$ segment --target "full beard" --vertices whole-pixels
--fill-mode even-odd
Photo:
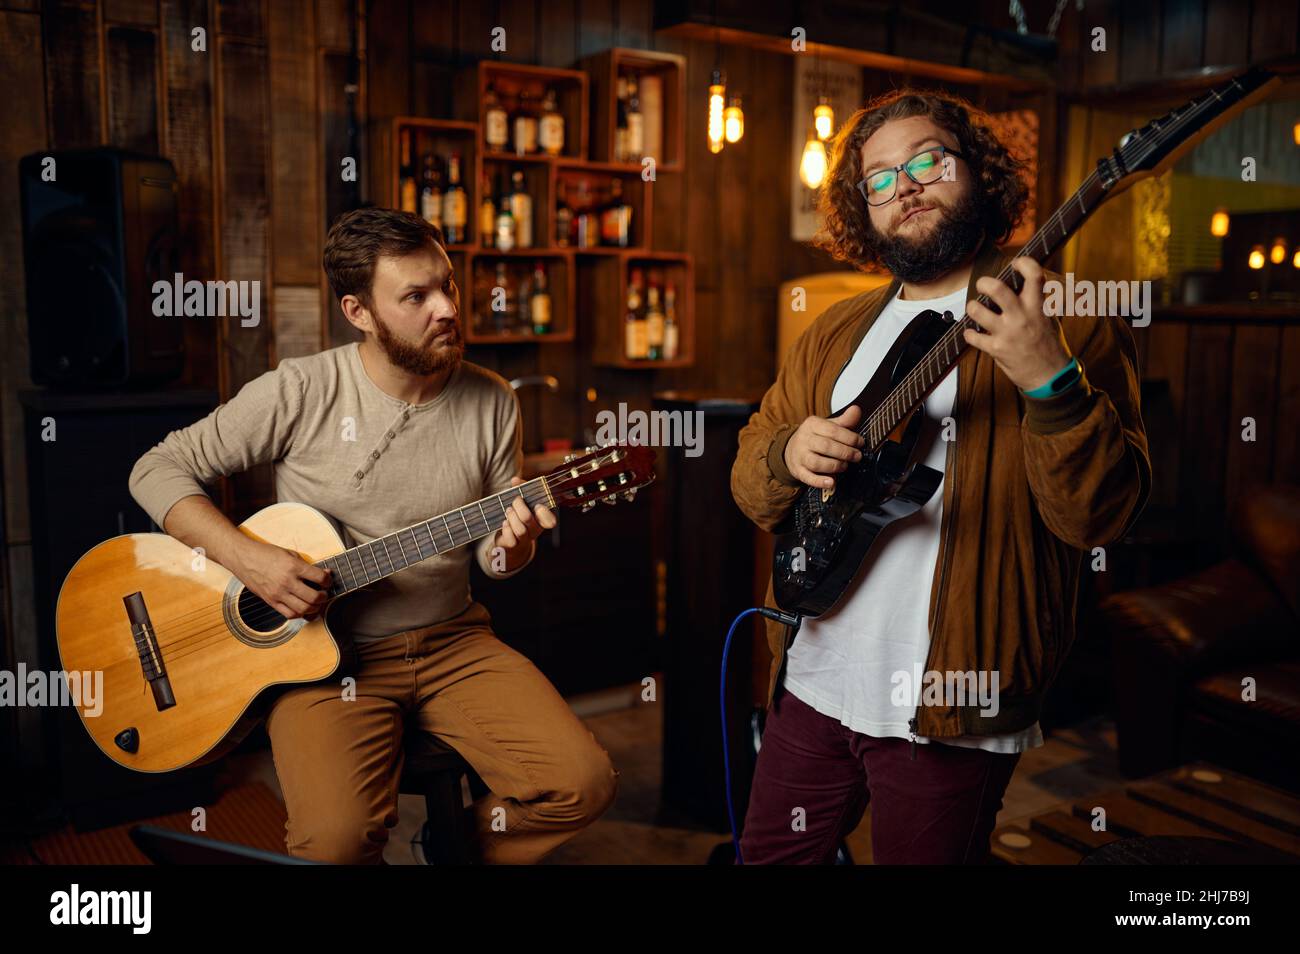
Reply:
[[[394,366],[412,374],[424,376],[432,375],[454,367],[463,359],[464,343],[457,326],[452,327],[453,337],[450,343],[439,345],[432,343],[426,346],[412,343],[395,335],[379,317],[373,315],[377,341],[387,358]]]
[[[978,247],[984,233],[979,204],[972,190],[954,205],[934,207],[942,217],[927,234],[913,239],[896,233],[886,236],[872,226],[872,243],[882,264],[898,279],[908,284],[925,284],[937,279],[961,263]]]

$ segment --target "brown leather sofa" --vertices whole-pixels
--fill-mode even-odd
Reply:
[[[1236,508],[1231,521],[1231,555],[1220,563],[1170,583],[1108,595],[1098,606],[1099,622],[1107,628],[1111,648],[1120,770],[1132,778],[1201,758],[1300,792],[1300,486],[1276,485],[1258,488]],[[1254,700],[1243,699],[1247,679],[1254,679]]]

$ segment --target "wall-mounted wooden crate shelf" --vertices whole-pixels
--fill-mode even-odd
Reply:
[[[560,343],[574,341],[576,327],[574,265],[572,256],[562,250],[528,249],[505,253],[489,250],[462,253],[467,260],[461,307],[466,344]],[[498,261],[506,265],[508,298],[519,304],[515,292],[522,278],[530,277],[537,261],[545,262],[551,302],[551,330],[544,334],[534,334],[520,318],[517,309],[510,313],[494,312],[491,307],[491,296],[496,286],[496,268]]]
[[[617,81],[619,77],[641,77],[651,82],[642,82],[643,92],[642,114],[645,119],[642,155],[655,157],[656,171],[679,171],[684,167],[685,144],[684,114],[685,58],[677,54],[625,48],[614,48],[582,60],[580,65],[591,77],[592,103],[591,156],[596,160],[615,163],[623,168],[639,171],[642,167],[640,159],[628,161],[619,157],[615,150],[618,112]]]
[[[620,250],[616,256],[597,256],[577,260],[578,309],[592,329],[593,347],[593,364],[605,367],[650,370],[691,366],[695,359],[695,327],[693,259],[686,253],[639,250]],[[670,281],[677,291],[678,354],[674,359],[636,360],[627,357],[625,320],[631,273],[634,268],[642,269],[644,277],[643,289],[648,289],[652,270],[660,275],[664,289]]]
[[[419,201],[420,180],[424,156],[431,154],[438,160],[442,175],[441,186],[446,189],[447,159],[454,154],[460,155],[460,184],[465,191],[467,210],[467,234],[466,241],[449,245],[449,250],[472,247],[477,242],[475,208],[477,192],[475,175],[478,165],[478,128],[476,123],[414,117],[398,117],[377,129],[380,154],[377,160],[386,171],[385,201],[393,208],[401,208],[401,146],[403,133],[410,137],[413,169],[416,177],[416,213],[420,212]]]

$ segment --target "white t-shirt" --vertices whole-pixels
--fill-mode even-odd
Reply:
[[[908,720],[914,715],[924,687],[922,676],[929,650],[928,608],[939,548],[943,482],[919,512],[886,526],[873,544],[850,588],[835,608],[821,616],[804,620],[789,650],[785,686],[795,697],[854,731],[874,737],[910,738]],[[963,315],[968,291],[964,288],[944,297],[926,300],[891,300],[882,311],[837,379],[831,399],[832,412],[846,405],[860,393],[902,331],[915,316],[926,309]],[[957,369],[952,370],[926,399],[924,423],[914,459],[943,473],[947,443],[941,439],[942,419],[951,415],[957,393]],[[934,741],[1004,753],[1019,752],[1043,744],[1038,723],[1023,730],[1000,735],[945,738]],[[992,682],[985,673],[984,691],[992,691]],[[918,735],[919,744],[932,740]]]

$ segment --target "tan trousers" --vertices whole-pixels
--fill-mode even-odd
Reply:
[[[267,722],[275,766],[288,809],[286,847],[291,855],[336,863],[379,863],[390,829],[397,823],[397,788],[403,761],[402,736],[407,720],[447,742],[474,768],[491,792],[471,805],[476,845],[483,861],[490,863],[533,863],[598,818],[615,799],[618,775],[605,751],[545,677],[526,657],[505,645],[492,633],[487,609],[476,601],[452,620],[346,648],[339,674],[325,682],[291,689],[275,701]],[[355,699],[348,698],[348,674],[355,678]]]

